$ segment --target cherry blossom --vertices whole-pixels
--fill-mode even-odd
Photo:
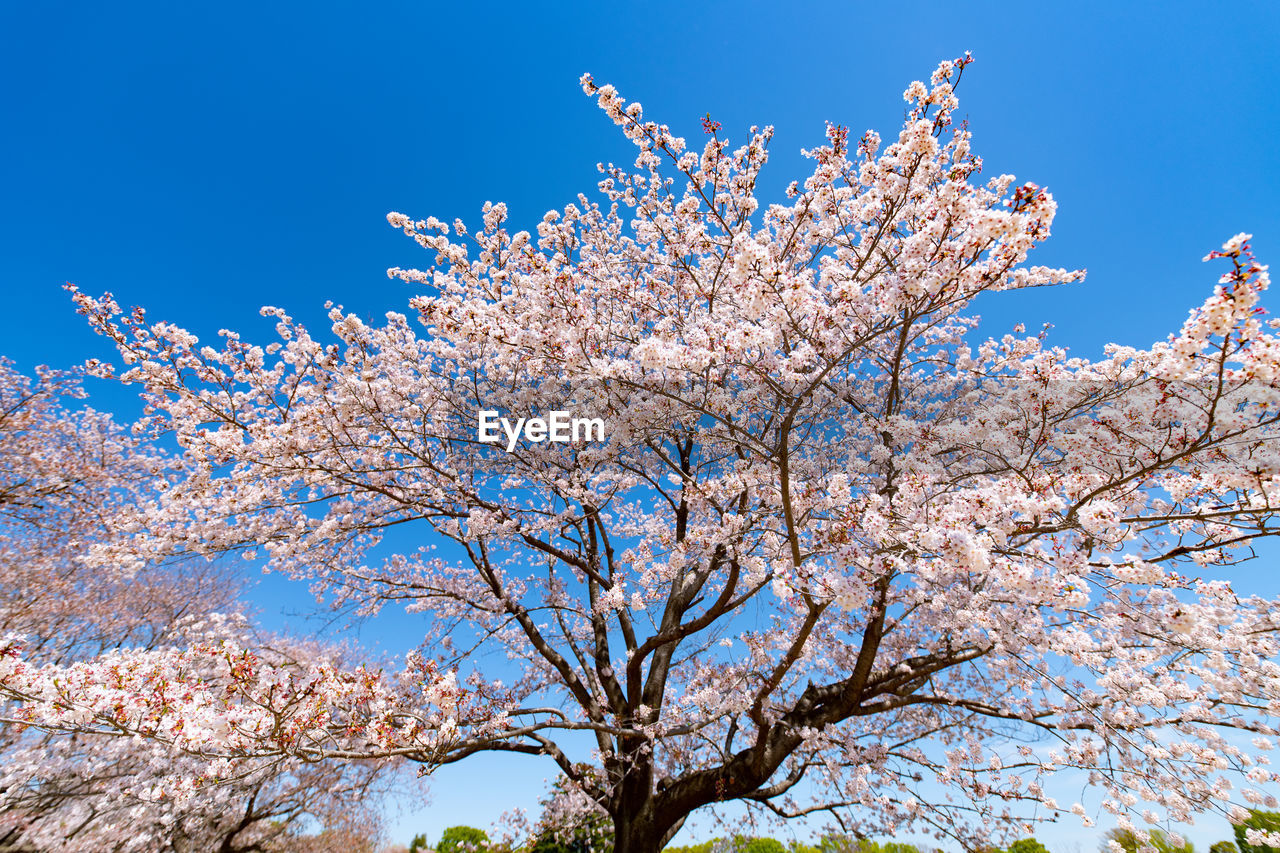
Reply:
[[[493,750],[549,757],[585,802],[610,814],[619,853],[658,851],[692,812],[735,801],[785,818],[830,812],[852,833],[936,832],[971,844],[1067,813],[1089,823],[1105,812],[1126,829],[1145,811],[1180,822],[1211,809],[1237,816],[1277,780],[1262,749],[1248,749],[1234,733],[1273,737],[1280,696],[1275,602],[1236,593],[1231,569],[1276,528],[1280,342],[1260,303],[1270,278],[1240,234],[1210,256],[1222,278],[1179,330],[1147,348],[1116,345],[1087,361],[1022,330],[984,336],[971,305],[978,295],[1080,281],[1083,272],[1027,264],[1030,251],[1049,236],[1057,205],[1044,188],[1006,174],[983,178],[969,129],[954,122],[966,56],[907,88],[905,125],[891,142],[833,125],[809,156],[813,172],[772,202],[756,195],[773,129],[755,128],[735,147],[708,116],[700,149],[587,75],[581,85],[636,148],[633,166],[601,165],[600,201],[581,196],[527,230],[508,231],[505,205],[486,204],[479,229],[392,212],[387,220],[427,250],[432,266],[388,271],[416,288],[410,311],[372,323],[333,304],[328,331],[314,334],[279,308],[264,309],[276,336],[260,346],[229,330],[208,345],[178,327],[75,290],[79,310],[118,347],[123,366],[94,366],[140,388],[149,409],[137,427],[179,443],[178,474],[127,510],[121,532],[86,549],[85,565],[123,566],[237,553],[314,583],[330,601],[372,615],[390,602],[424,614],[420,697],[362,674],[312,667],[282,675],[224,644],[44,672],[11,657],[3,678],[48,726],[115,725],[210,755],[404,755],[433,766]],[[480,410],[525,418],[563,409],[605,421],[607,441],[482,443],[475,432]],[[1093,799],[1063,805],[1048,794],[1054,776],[1083,772]],[[392,551],[381,542],[391,528],[421,530],[421,550]],[[588,772],[570,751],[582,732],[592,741]],[[230,687],[203,687],[189,675],[207,669]]]
[[[6,701],[0,708],[0,838],[8,849],[133,851],[278,849],[277,844],[321,843],[309,830],[323,826],[326,838],[375,839],[382,816],[371,798],[387,790],[395,779],[390,762],[304,761],[294,749],[277,755],[229,753],[226,742],[234,726],[247,722],[245,699],[255,699],[258,715],[288,706],[278,698],[294,679],[314,685],[339,678],[340,649],[255,633],[242,613],[240,585],[226,568],[203,560],[92,567],[82,561],[87,549],[130,522],[119,513],[166,482],[171,460],[97,411],[76,407],[83,396],[77,374],[43,370],[32,380],[0,360],[0,687]],[[276,694],[256,697],[234,691],[270,673]],[[176,708],[189,712],[174,726]],[[216,741],[217,754],[200,754]]]

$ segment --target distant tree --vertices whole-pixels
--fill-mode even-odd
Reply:
[[[798,842],[791,842],[788,846],[776,839],[769,837],[750,836],[741,834],[730,837],[720,837],[695,845],[680,847],[666,847],[663,853],[820,853],[819,848]]]
[[[425,834],[417,834],[412,839],[408,848],[408,853],[425,853],[429,848],[427,837]]]
[[[1110,851],[1109,841],[1116,841],[1126,853],[1136,853],[1144,844],[1139,834],[1131,830],[1117,829],[1108,830],[1104,837],[1104,842],[1099,849],[1104,853]],[[1194,853],[1194,846],[1186,840],[1180,845],[1176,845],[1168,833],[1158,829],[1149,830],[1149,843],[1160,853]]]
[[[1280,844],[1274,843],[1277,839],[1272,838],[1273,844],[1267,844],[1260,840],[1250,841],[1248,836],[1252,833],[1280,833],[1280,812],[1256,810],[1250,810],[1247,818],[1233,827],[1237,844],[1241,853],[1280,853]]]
[[[1209,849],[1211,853],[1240,853],[1237,847],[1232,841],[1225,840],[1213,843]]]
[[[669,846],[663,849],[662,853],[711,853],[716,844],[718,839],[701,842],[695,845],[679,846]]]
[[[878,844],[870,840],[840,833],[827,833],[820,837],[816,845],[821,853],[872,853],[873,848],[878,848]]]
[[[292,837],[283,836],[275,842],[260,846],[240,846],[215,848],[220,851],[225,850],[247,853],[260,850],[264,853],[378,853],[381,849],[375,839],[356,829],[338,828],[324,830],[317,834]],[[177,848],[181,850],[198,848]]]
[[[488,848],[490,843],[487,833],[482,830],[470,826],[460,825],[446,828],[442,834],[439,842],[436,847],[436,853],[472,853]]]
[[[817,843],[817,853],[922,853],[917,847],[911,844],[896,842],[882,842],[836,833],[828,833],[820,838]]]
[[[1049,853],[1048,849],[1040,842],[1035,837],[1020,839],[1014,842],[1007,848],[1009,853]]]
[[[614,847],[613,824],[604,808],[592,800],[578,785],[563,774],[556,779],[549,794],[540,801],[542,813],[534,830],[534,837],[529,853],[611,853]],[[576,772],[589,773],[586,768],[575,768]]]
[[[327,761],[308,762],[280,753],[226,761],[220,753],[199,757],[207,742],[227,731],[275,720],[261,703],[267,695],[238,693],[253,680],[278,700],[292,683],[304,697],[317,675],[340,650],[255,631],[238,600],[241,585],[225,566],[192,559],[92,562],[93,549],[114,536],[126,511],[156,498],[158,485],[175,470],[173,457],[102,413],[84,406],[80,373],[43,369],[29,378],[0,357],[0,662],[7,688],[0,699],[0,850],[86,851],[286,850],[297,853],[370,851],[381,832],[377,803],[390,782],[386,764]],[[199,712],[180,727],[186,748],[182,753],[156,741],[119,737],[112,726],[66,738],[62,710],[44,718],[48,726],[26,727],[19,703],[32,694],[59,696],[69,682],[85,687],[90,659],[104,671],[88,716],[123,720],[125,705],[117,702],[122,685],[162,697],[177,679],[190,678],[194,685],[169,693],[166,701],[184,701]],[[217,785],[204,785],[211,757],[228,777]],[[37,686],[46,671],[58,671],[53,694]],[[247,706],[264,713],[255,721],[238,713]],[[73,712],[73,727],[86,718]]]
[[[769,837],[753,837],[739,836],[734,839],[734,849],[739,853],[787,853],[786,847],[779,840]]]

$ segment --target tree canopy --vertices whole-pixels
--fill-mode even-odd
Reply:
[[[124,511],[121,535],[94,546],[88,565],[136,566],[171,559],[239,554],[318,585],[332,600],[371,615],[391,603],[422,614],[422,643],[398,677],[335,665],[283,680],[276,669],[231,667],[235,702],[187,701],[184,662],[139,656],[122,684],[104,666],[76,672],[86,690],[37,701],[59,670],[31,670],[13,646],[3,682],[48,729],[129,729],[202,755],[358,760],[403,757],[429,768],[490,751],[540,756],[563,774],[585,812],[608,814],[617,853],[656,853],[696,810],[737,803],[783,818],[827,814],[854,835],[931,832],[973,847],[1042,819],[1109,812],[1127,826],[1150,805],[1177,821],[1214,808],[1240,819],[1275,777],[1230,733],[1255,732],[1266,750],[1280,693],[1275,602],[1235,592],[1229,569],[1277,527],[1280,343],[1259,302],[1270,280],[1241,233],[1208,256],[1221,274],[1210,295],[1169,338],[1142,349],[1114,344],[1097,361],[1075,357],[1018,327],[982,337],[973,302],[1013,290],[1078,282],[1083,272],[1026,264],[1030,251],[1048,237],[1057,206],[1045,188],[1003,174],[984,179],[968,128],[954,121],[966,56],[908,87],[905,124],[891,143],[835,125],[808,155],[814,170],[774,201],[757,197],[773,129],[755,128],[734,148],[708,116],[703,145],[693,146],[587,75],[581,85],[636,148],[634,167],[602,165],[601,202],[581,197],[527,230],[508,230],[504,204],[486,204],[480,228],[394,213],[387,218],[434,257],[434,267],[388,271],[418,288],[410,311],[373,323],[333,305],[327,334],[314,335],[280,308],[265,308],[276,337],[260,346],[231,331],[209,346],[178,326],[76,291],[78,308],[118,348],[122,364],[94,368],[140,387],[149,408],[136,429],[180,444],[174,475]],[[1080,771],[1098,800],[1062,805],[1045,791],[1055,774]],[[551,435],[556,411],[603,422],[605,437]],[[486,412],[522,425],[509,443],[484,440]],[[388,531],[421,530],[422,549],[392,551],[378,546]],[[121,723],[120,701],[139,711]]]

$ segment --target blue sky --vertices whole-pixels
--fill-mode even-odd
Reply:
[[[1090,356],[1109,340],[1141,345],[1166,336],[1211,289],[1218,272],[1198,259],[1237,231],[1250,231],[1262,262],[1280,256],[1280,101],[1274,79],[1280,4],[1108,3],[759,3],[483,4],[268,2],[88,4],[49,1],[0,4],[0,187],[1,352],[27,370],[39,363],[63,366],[111,354],[75,314],[60,286],[70,280],[92,294],[105,291],[208,338],[222,326],[268,335],[256,308],[272,303],[321,328],[327,298],[368,316],[403,307],[411,291],[384,276],[386,267],[427,265],[429,258],[385,222],[386,211],[476,220],[484,200],[507,201],[517,229],[595,186],[597,160],[629,161],[629,146],[576,85],[584,70],[644,104],[648,115],[695,139],[707,111],[736,139],[751,123],[777,126],[766,190],[803,176],[798,150],[819,143],[826,120],[892,135],[902,114],[901,91],[946,57],[975,53],[959,95],[988,174],[1008,172],[1049,187],[1061,205],[1054,235],[1035,262],[1089,268],[1084,285],[1007,295],[982,308],[994,334],[1017,322],[1055,324],[1054,340]],[[485,824],[511,805],[533,807],[546,769],[517,759],[486,759],[440,776],[431,807],[401,822],[400,836],[466,822]],[[268,615],[305,606],[305,593],[272,581],[256,594]],[[1093,834],[1081,832],[1054,851],[1092,850]],[[99,389],[101,405],[131,409],[123,394]],[[1227,834],[1218,824],[1192,834],[1203,845]]]

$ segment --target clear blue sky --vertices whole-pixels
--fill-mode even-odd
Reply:
[[[1209,291],[1218,273],[1198,259],[1237,231],[1250,231],[1262,262],[1280,259],[1280,100],[1275,80],[1280,3],[848,3],[444,4],[395,0],[378,3],[73,3],[44,1],[0,4],[0,289],[0,352],[27,368],[110,355],[69,306],[62,282],[115,296],[208,337],[220,327],[270,331],[255,309],[273,303],[320,327],[326,298],[371,316],[403,307],[410,291],[384,276],[386,267],[426,265],[430,259],[384,221],[386,211],[475,220],[484,200],[507,200],[518,228],[594,187],[596,161],[629,159],[629,147],[576,85],[583,70],[644,104],[649,115],[695,138],[708,111],[737,139],[750,123],[777,126],[768,187],[802,177],[797,150],[819,142],[825,120],[895,133],[906,83],[926,77],[939,59],[974,52],[960,95],[989,175],[1007,171],[1049,187],[1061,205],[1054,236],[1035,261],[1090,269],[1086,284],[1013,295],[983,308],[996,333],[1016,321],[1056,324],[1055,339],[1091,356],[1108,339],[1139,345],[1166,336]],[[401,824],[436,837],[451,822],[485,824],[511,805],[533,806],[546,770],[519,760],[492,759],[452,771],[435,785],[434,806]],[[304,597],[273,582],[257,594],[265,610],[298,605]],[[1064,837],[1056,853],[1093,849],[1092,834]],[[1204,845],[1226,833],[1216,825],[1192,836]]]

